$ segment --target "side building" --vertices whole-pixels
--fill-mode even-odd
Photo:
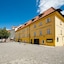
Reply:
[[[32,19],[23,25],[19,27],[15,33],[15,41],[19,41],[27,43],[38,44],[44,45],[55,46],[63,46],[64,44],[64,16],[59,12],[62,10],[58,9],[54,9],[52,6],[51,8],[45,11],[41,14]]]

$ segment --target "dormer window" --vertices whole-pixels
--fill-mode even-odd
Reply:
[[[40,14],[39,17],[42,17],[43,14]]]
[[[36,20],[34,19],[36,18],[32,19],[32,21]]]
[[[26,25],[28,23],[23,24]]]

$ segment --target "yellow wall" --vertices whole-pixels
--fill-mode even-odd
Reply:
[[[20,31],[16,31],[18,32],[15,32],[15,41],[18,41],[19,37]]]
[[[55,21],[55,46],[63,46],[64,44],[64,18],[56,12]],[[58,38],[58,42],[57,40]]]
[[[34,39],[39,39],[39,44],[41,44],[41,45],[49,45],[49,46],[62,46],[64,44],[64,40],[63,40],[63,43],[61,39],[61,38],[64,39],[63,37],[64,37],[64,35],[63,36],[59,36],[59,30],[62,30],[60,29],[58,24],[59,24],[60,21],[63,23],[63,26],[64,26],[64,23],[62,22],[62,20],[59,20],[62,19],[62,17],[61,18],[60,17],[61,15],[58,15],[56,16],[56,14],[60,14],[58,12],[54,12],[42,18],[39,19],[39,20],[36,21],[31,23],[30,25],[26,26],[18,31],[16,32],[16,36],[15,36],[16,38],[15,38],[17,42],[19,38],[19,34],[20,34],[20,40],[21,42],[31,43],[34,44]],[[59,42],[57,42],[57,37],[60,37],[60,41]],[[50,22],[47,23],[46,21],[47,19],[50,18]],[[47,34],[47,30],[50,29],[50,34]],[[62,27],[63,28],[63,33],[64,33],[64,27]],[[42,32],[42,34],[40,35],[40,32]],[[33,34],[36,33],[36,35]],[[59,16],[59,18],[57,16]],[[41,24],[43,24],[41,25]],[[60,18],[60,19],[59,19]],[[57,25],[58,25],[58,26]],[[44,43],[43,43],[44,42]],[[60,44],[59,44],[60,43]]]
[[[20,41],[24,42],[28,42],[29,44],[29,26],[25,26],[27,27],[23,28],[16,32],[17,36],[15,37],[21,40]],[[18,34],[19,34],[19,35],[18,36]],[[19,37],[21,38],[18,38]]]
[[[23,32],[22,33],[23,37],[21,38],[22,40],[22,42],[28,42],[29,44],[29,26],[25,27],[23,30],[22,28]]]
[[[54,45],[54,40],[55,42],[54,38],[55,40],[54,35],[54,14],[53,13],[49,15],[43,18],[42,18],[35,22],[30,25],[30,39],[32,39],[32,43],[34,43],[34,39],[39,39],[39,44],[52,45]],[[53,39],[53,42],[49,43],[46,42],[46,39]],[[51,30],[51,34],[48,35],[47,33],[47,29],[50,29]],[[48,23],[46,23],[46,19],[49,18],[50,18],[50,22]],[[38,25],[41,23],[39,22],[42,22],[42,26]],[[40,35],[40,31],[42,31],[42,35]],[[36,32],[36,36],[34,36],[34,32]],[[36,25],[36,28],[34,28],[34,25]],[[44,39],[44,44],[43,42]]]

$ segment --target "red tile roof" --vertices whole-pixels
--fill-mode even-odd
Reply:
[[[51,8],[43,12],[43,13],[42,17],[46,16],[51,13],[55,11],[55,10],[52,6]]]
[[[41,18],[46,16],[51,13],[55,11],[56,10],[52,7],[42,13],[31,20],[26,23],[20,27],[19,27],[17,31],[31,24]]]

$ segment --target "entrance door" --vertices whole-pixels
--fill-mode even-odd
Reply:
[[[42,40],[42,44],[44,44],[44,40]]]
[[[39,44],[39,39],[34,39],[34,44]]]
[[[31,40],[31,45],[32,43],[32,38]]]

